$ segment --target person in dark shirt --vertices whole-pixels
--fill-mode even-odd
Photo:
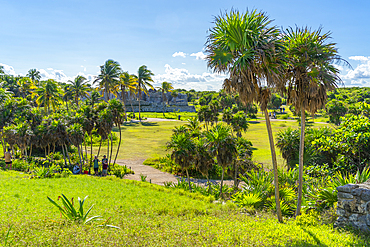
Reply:
[[[106,155],[104,155],[102,161],[102,170],[103,176],[106,176],[107,175],[108,163],[108,158],[107,160]]]

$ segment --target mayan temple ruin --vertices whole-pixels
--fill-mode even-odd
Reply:
[[[163,112],[163,102],[162,93],[158,91],[150,89],[148,92],[148,95],[142,92],[141,99],[140,103],[142,112]],[[189,106],[186,94],[179,93],[176,98],[172,96],[170,92],[165,94],[166,102],[168,102],[164,108],[165,112],[172,112],[176,111],[185,112],[196,112],[195,106]],[[131,95],[128,93],[125,98],[126,98],[125,104],[127,112],[133,112],[131,111],[138,112],[139,110],[139,103],[137,95]]]

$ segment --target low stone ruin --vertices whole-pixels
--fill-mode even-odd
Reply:
[[[355,228],[359,229],[363,231],[370,231],[370,181],[360,184],[349,184],[342,186],[337,187],[338,193],[338,199],[337,210],[338,218],[335,224],[336,227],[343,227],[347,225],[350,225]]]

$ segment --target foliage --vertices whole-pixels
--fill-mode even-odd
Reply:
[[[73,197],[70,202],[66,196],[62,194],[62,195],[58,197],[58,201],[60,198],[62,201],[62,207],[49,197],[47,197],[50,202],[59,209],[60,213],[67,219],[71,221],[79,223],[86,224],[93,221],[99,219],[97,218],[101,218],[101,216],[95,216],[88,218],[87,218],[94,205],[92,205],[84,214],[84,209],[83,207],[84,203],[88,196],[86,196],[82,201],[78,196],[79,207],[75,208],[73,204]]]

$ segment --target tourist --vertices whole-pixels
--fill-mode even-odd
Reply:
[[[5,152],[4,157],[5,155],[5,160],[6,168],[9,168],[11,171],[12,167],[12,156],[10,152],[10,148],[9,147],[7,152]]]
[[[107,176],[108,162],[108,158],[107,160],[106,155],[104,155],[102,161],[102,169],[103,173],[102,171],[103,176]]]
[[[77,163],[73,168],[73,174],[77,175],[78,174],[79,174],[81,170],[80,167],[79,163]]]
[[[97,175],[98,175],[99,161],[96,155],[93,162],[94,164],[94,174]]]

